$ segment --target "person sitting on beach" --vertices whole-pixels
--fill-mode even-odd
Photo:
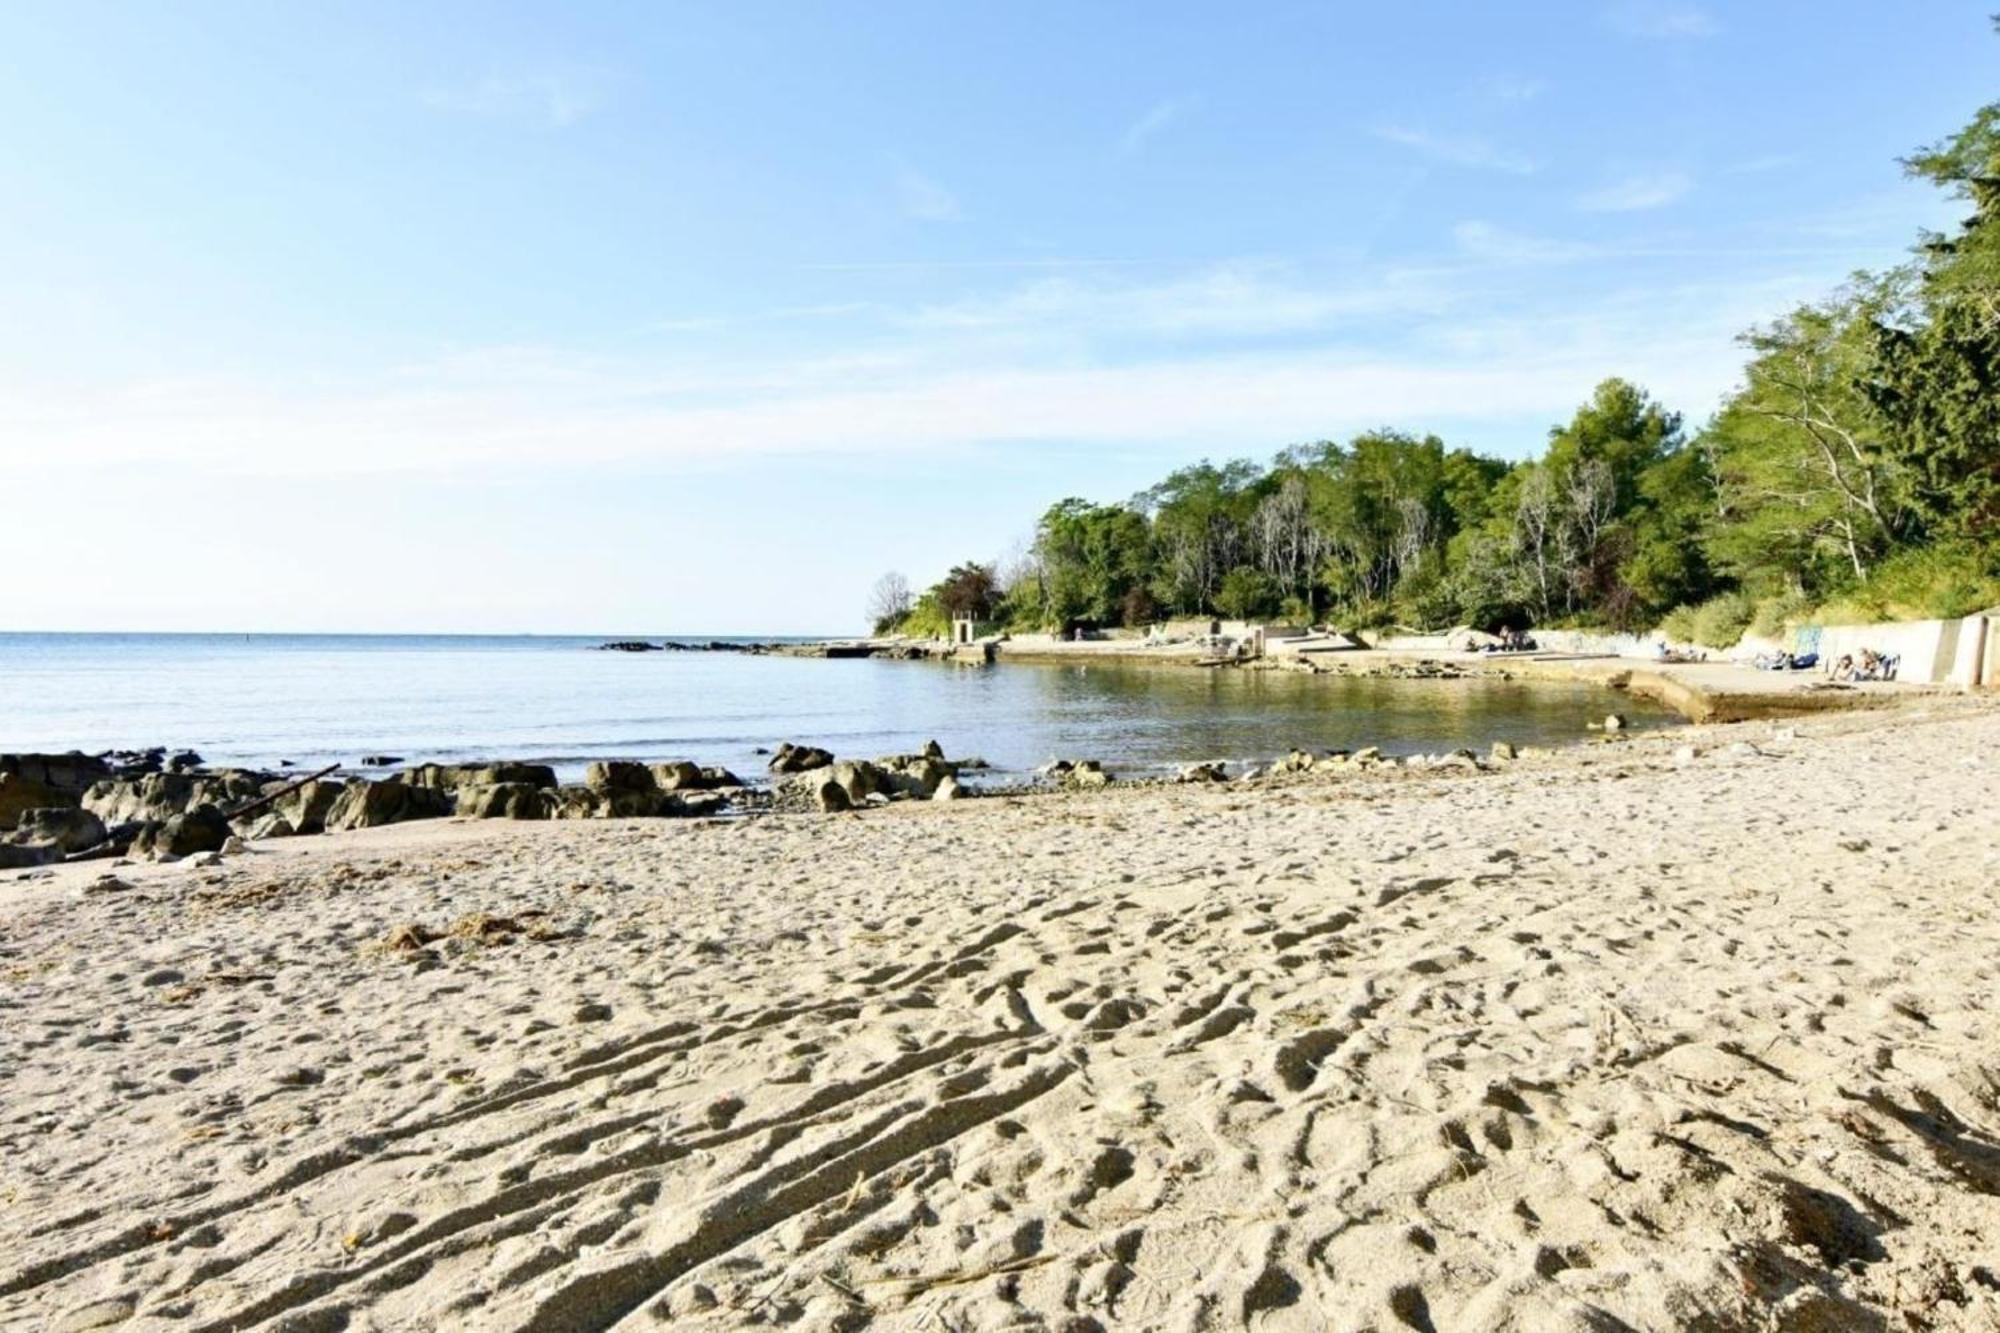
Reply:
[[[1853,656],[1844,654],[1832,664],[1828,674],[1833,681],[1851,681],[1854,677],[1855,672]]]

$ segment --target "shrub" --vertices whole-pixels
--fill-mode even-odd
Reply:
[[[1956,618],[2000,605],[2000,570],[1995,569],[1995,557],[1960,546],[1944,545],[1906,550],[1882,562],[1865,581],[1821,608],[1816,619],[1827,624]]]
[[[1703,646],[1720,650],[1735,647],[1750,624],[1754,609],[1751,599],[1740,591],[1721,594],[1704,602],[1695,610],[1693,620],[1693,641]]]
[[[1786,592],[1757,601],[1749,626],[1751,634],[1767,639],[1778,640],[1793,626],[1807,618],[1812,604],[1801,592]]]
[[[1695,641],[1696,629],[1695,625],[1696,607],[1685,605],[1676,608],[1663,617],[1657,630],[1659,636],[1673,643],[1691,643]]]

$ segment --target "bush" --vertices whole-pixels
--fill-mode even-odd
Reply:
[[[1811,610],[1811,602],[1800,592],[1786,592],[1757,601],[1749,626],[1750,634],[1773,640],[1781,640],[1789,629],[1807,618]]]
[[[1995,569],[1995,556],[1959,546],[1943,545],[1906,550],[1882,562],[1864,582],[1820,608],[1816,618],[1824,625],[1957,618],[2000,605],[2000,569]]]
[[[1749,627],[1755,607],[1747,594],[1731,592],[1718,595],[1701,604],[1694,613],[1694,641],[1703,646],[1719,650],[1734,647]]]
[[[1685,605],[1676,608],[1663,617],[1657,629],[1658,636],[1672,643],[1683,644],[1695,642],[1696,628],[1696,607]]]

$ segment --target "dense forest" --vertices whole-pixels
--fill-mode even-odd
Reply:
[[[1710,420],[1695,428],[1634,383],[1607,378],[1533,458],[1511,463],[1390,429],[1289,448],[1264,465],[1247,460],[1184,467],[1121,505],[1065,498],[1042,514],[1026,553],[1007,563],[966,562],[918,596],[898,574],[883,576],[869,609],[876,631],[942,635],[956,612],[1022,629],[1137,626],[1165,617],[1213,613],[1350,627],[1569,626],[1648,631],[1718,647],[1800,622],[1959,615],[2000,602],[2000,102],[1952,137],[1905,160],[1905,170],[1946,190],[1970,210],[1952,234],[1922,234],[1906,264],[1886,273],[1859,273],[1842,289],[1745,334],[1744,378]]]

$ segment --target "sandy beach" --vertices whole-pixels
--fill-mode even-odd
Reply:
[[[1877,1329],[2000,1327],[2000,925],[1999,708],[1937,697],[1876,711],[1680,730],[1527,760],[1490,773],[1387,771],[740,820],[413,824],[262,845],[217,867],[73,865],[0,883],[0,1327],[11,1329],[1060,1329]]]

